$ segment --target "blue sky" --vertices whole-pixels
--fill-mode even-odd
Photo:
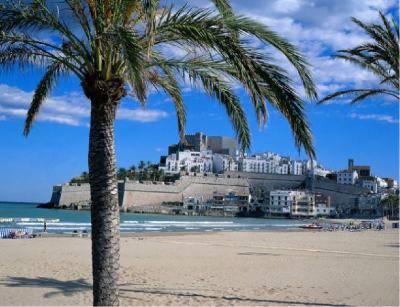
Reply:
[[[71,76],[60,84],[45,104],[31,133],[27,139],[22,135],[24,119],[36,85],[42,73],[38,71],[21,71],[17,69],[12,73],[0,75],[0,200],[42,202],[49,201],[53,185],[68,181],[87,169],[90,104],[83,95],[77,79]],[[312,68],[321,98],[335,90],[347,88],[375,86],[376,78],[369,73],[347,63],[328,57],[337,49],[347,49],[367,40],[365,34],[351,22],[350,18],[355,17],[367,23],[378,22],[378,10],[382,11],[398,20],[399,10],[398,1],[393,0],[286,0],[264,1],[249,0],[245,1],[236,0],[231,2],[235,11],[264,23],[300,48],[314,66]],[[348,158],[354,158],[356,164],[370,165],[374,175],[399,179],[399,101],[382,97],[351,106],[345,101],[338,101],[320,106],[310,103],[306,112],[313,130],[318,163],[327,168],[338,170],[346,168]],[[160,155],[166,155],[168,145],[178,142],[178,130],[172,102],[167,97],[152,93],[149,98],[146,111],[142,111],[138,103],[133,98],[125,98],[119,108],[115,128],[117,166],[128,167],[142,160],[157,163]],[[305,152],[298,153],[294,145],[290,128],[281,115],[269,107],[270,116],[266,129],[259,130],[247,96],[239,92],[251,123],[252,139],[252,153],[270,151],[297,159],[306,157]],[[185,87],[184,91],[188,114],[187,133],[202,132],[209,135],[235,136],[221,107],[198,91]],[[298,80],[293,70],[281,56],[267,46],[262,46],[268,52]],[[209,1],[188,1],[199,6],[211,6]],[[179,5],[183,1],[175,1]]]

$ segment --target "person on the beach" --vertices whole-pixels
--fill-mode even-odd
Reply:
[[[44,231],[46,234],[47,230],[47,225],[45,221],[44,223]]]

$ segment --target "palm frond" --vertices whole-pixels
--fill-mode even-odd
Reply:
[[[333,93],[327,96],[323,99],[318,102],[317,105],[321,104],[332,99],[340,97],[347,98],[349,98],[353,99],[349,103],[353,104],[366,98],[373,97],[379,95],[387,95],[395,97],[397,99],[399,99],[399,95],[398,92],[386,89],[350,89],[348,90],[344,90]]]
[[[265,90],[265,95],[269,97],[269,100],[274,107],[285,117],[289,124],[291,128],[294,138],[296,147],[300,153],[302,146],[310,158],[316,158],[316,154],[315,149],[313,143],[313,136],[311,130],[310,125],[306,117],[305,110],[305,105],[299,98],[295,99],[286,96],[284,92],[278,92],[266,86],[264,90]]]
[[[220,13],[225,17],[230,17],[234,16],[234,13],[232,8],[229,2],[225,0],[211,0]]]
[[[9,54],[14,49],[26,49],[28,54],[35,54],[54,62],[59,62],[72,71],[80,78],[82,79],[85,72],[85,66],[82,61],[83,59],[67,51],[62,47],[55,46],[42,39],[37,39],[30,37],[30,35],[26,33],[21,34],[14,32],[7,34],[0,32],[0,49],[4,52]],[[8,58],[11,62],[13,57]]]
[[[44,66],[46,61],[45,57],[40,53],[28,49],[21,46],[10,46],[6,48],[0,48],[0,73],[7,73],[11,71],[15,68],[15,65],[19,65],[22,70],[26,70],[26,69],[36,65],[40,66]]]
[[[274,46],[278,50],[285,56],[296,69],[302,81],[306,93],[309,99],[317,99],[318,95],[311,71],[307,68],[312,66],[296,47],[282,38],[275,32],[271,30],[266,26],[258,22],[242,16],[236,16],[226,20],[228,27],[234,29],[243,35],[250,35],[254,36],[264,43]]]
[[[156,22],[156,18],[159,0],[143,0],[143,10],[147,21],[146,25],[146,35],[148,39],[147,42],[147,55],[149,56],[152,48],[153,48],[155,40]]]
[[[136,96],[143,105],[147,98],[146,87],[144,80],[143,69],[143,63],[145,62],[141,53],[142,49],[137,36],[135,32],[125,27],[119,27],[114,29],[114,33],[117,35],[122,48],[122,52],[123,56],[124,64],[127,70],[127,75],[132,85],[135,92]]]
[[[7,33],[13,32],[34,33],[38,34],[47,32],[52,33],[58,33],[62,36],[67,39],[70,46],[77,53],[84,58],[88,58],[90,53],[85,44],[79,39],[76,36],[61,19],[58,6],[50,6],[43,0],[37,0],[31,3],[24,3],[21,1],[18,2],[6,0],[0,4],[0,31]],[[57,46],[49,44],[51,48],[55,48]]]
[[[379,24],[367,24],[353,17],[352,21],[365,31],[372,40],[350,49],[339,50],[337,54],[331,56],[357,65],[371,72],[380,79],[378,88],[374,89],[354,89],[342,90],[327,96],[318,102],[319,104],[338,97],[352,97],[351,104],[355,103],[368,98],[383,94],[399,98],[399,36],[397,23],[393,20],[393,27],[381,11],[379,13],[383,25]]]
[[[211,73],[201,71],[196,73],[201,81],[201,83],[207,94],[211,97],[216,99],[225,109],[236,135],[236,137],[243,151],[250,150],[251,142],[251,135],[247,120],[246,114],[237,95],[234,94],[232,89],[230,89],[226,83],[220,80],[219,76]]]
[[[56,85],[59,78],[62,73],[66,73],[68,71],[63,70],[62,63],[56,62],[50,65],[49,65],[45,73],[39,82],[37,86],[29,109],[27,115],[25,122],[25,126],[23,134],[27,136],[33,126],[37,116],[44,101],[50,94],[55,85]]]
[[[251,136],[245,112],[238,97],[229,86],[229,84],[222,79],[220,75],[215,73],[209,69],[193,69],[193,66],[187,66],[182,69],[188,76],[192,84],[199,83],[208,95],[212,98],[216,99],[225,109],[236,135],[236,137],[243,150],[250,150],[251,140]],[[264,113],[266,113],[265,109]]]
[[[163,65],[160,67],[165,76],[161,76],[160,74],[150,74],[149,79],[153,86],[158,89],[160,87],[170,96],[174,104],[176,112],[177,117],[178,129],[180,137],[180,141],[183,142],[185,141],[186,112],[186,109],[181,92],[180,87],[175,77],[172,69],[169,66]]]

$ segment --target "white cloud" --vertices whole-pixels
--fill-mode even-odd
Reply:
[[[156,148],[155,151],[158,152],[164,152],[167,150],[164,148]]]
[[[253,0],[231,0],[232,6],[237,14],[250,17],[266,25],[297,46],[302,50],[313,66],[312,70],[321,98],[334,91],[350,88],[368,88],[377,84],[377,78],[367,71],[349,63],[329,57],[335,50],[350,48],[368,39],[362,30],[351,21],[351,17],[355,17],[367,23],[380,22],[378,13],[378,9],[386,13],[392,7],[398,15],[398,0],[320,0],[316,1],[302,0],[271,0],[267,1]],[[74,92],[67,95],[49,97],[43,107],[37,120],[52,121],[74,125],[86,125],[90,114],[90,104],[80,92]],[[6,116],[24,117],[31,101],[33,92],[26,92],[16,87],[0,84],[0,116]],[[118,111],[117,119],[145,122],[156,121],[171,115],[161,110],[146,110],[125,108],[125,104]],[[291,64],[274,48],[267,46],[263,49],[275,59],[275,63],[286,69],[296,82],[296,89],[304,97],[303,91],[295,70]],[[187,50],[176,47],[162,46],[161,50],[171,57],[181,57],[187,54]],[[189,6],[206,7],[212,6],[210,0],[189,0]],[[194,91],[185,80],[179,80],[183,94]],[[180,7],[188,1],[176,0],[176,8]],[[240,88],[234,83],[235,89]],[[151,93],[156,91],[151,88]]]
[[[152,122],[160,120],[160,119],[168,117],[170,115],[166,112],[161,110],[149,110],[135,109],[119,108],[117,112],[117,119],[121,119],[135,121],[144,123],[148,122]]]
[[[371,120],[384,121],[384,122],[397,124],[399,123],[399,119],[396,119],[391,116],[387,115],[375,114],[359,114],[353,113],[349,116],[351,116],[351,118],[357,118],[363,120]]]
[[[52,122],[76,126],[88,126],[88,122],[90,115],[90,103],[83,95],[78,92],[72,92],[64,95],[52,96],[47,99],[40,110],[37,120],[40,121]],[[5,120],[9,119],[5,115],[12,117],[25,118],[34,93],[24,91],[16,87],[12,87],[4,84],[0,84],[0,116],[1,120]],[[146,122],[153,122],[169,116],[167,112],[160,110],[145,110],[137,109],[119,108],[117,118],[145,123]]]

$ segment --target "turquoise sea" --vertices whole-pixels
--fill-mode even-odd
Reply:
[[[121,232],[128,232],[132,233],[145,232],[200,232],[229,231],[261,230],[266,229],[296,229],[300,225],[304,224],[304,221],[285,219],[240,218],[192,216],[168,215],[134,214],[130,213],[121,213]],[[90,212],[86,211],[47,209],[36,208],[37,204],[31,203],[0,202],[0,218],[32,218],[59,219],[59,223],[47,223],[47,232],[52,233],[70,233],[74,230],[86,230],[90,231],[91,227],[90,218]],[[34,232],[39,233],[43,231],[43,223],[39,222],[15,222],[13,223],[0,223],[0,227],[33,228]]]

